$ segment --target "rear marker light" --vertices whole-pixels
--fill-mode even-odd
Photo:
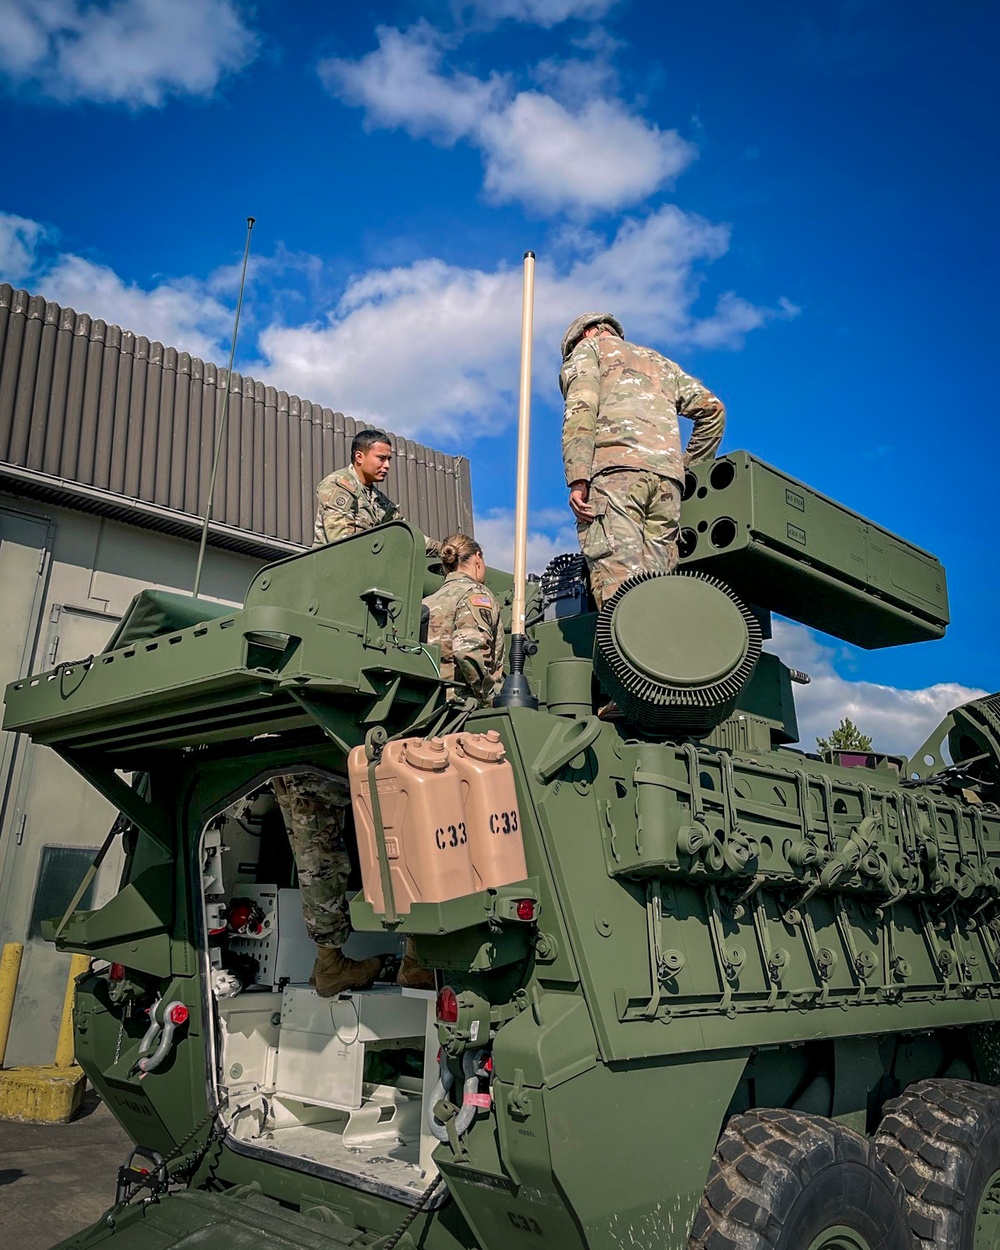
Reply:
[[[451,987],[445,986],[438,992],[436,1004],[436,1017],[439,1022],[451,1024],[457,1023],[459,1011],[457,996]]]
[[[178,1004],[173,1007],[169,1013],[169,1021],[175,1025],[180,1025],[185,1023],[189,1017],[189,1011],[187,1007],[182,1004]]]
[[[109,980],[115,982],[120,982],[125,978],[126,970],[123,964],[117,962],[110,964],[109,973]]]
[[[535,900],[525,899],[517,901],[516,908],[516,914],[518,919],[524,921],[530,921],[534,920],[535,912]]]

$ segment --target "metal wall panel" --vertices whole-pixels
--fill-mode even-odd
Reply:
[[[0,283],[0,480],[32,484],[47,497],[86,498],[87,510],[101,510],[104,493],[109,512],[127,520],[130,501],[135,522],[159,528],[158,516],[200,516],[206,506],[226,371],[136,334]],[[265,547],[268,540],[309,545],[312,541],[316,486],[323,476],[348,463],[350,442],[360,425],[348,416],[234,373],[228,395],[229,417],[213,502],[212,542],[229,546],[236,530]],[[386,489],[412,521],[435,537],[473,528],[469,462],[395,436],[396,458]],[[188,528],[174,523],[172,533]]]

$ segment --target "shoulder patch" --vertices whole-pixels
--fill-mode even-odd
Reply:
[[[334,506],[338,508],[347,508],[351,501],[350,495],[340,494],[335,497]]]
[[[472,606],[489,608],[493,606],[492,598],[488,595],[482,594],[473,594],[468,597],[468,603]]]

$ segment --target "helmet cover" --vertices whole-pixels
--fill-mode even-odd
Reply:
[[[572,349],[590,326],[606,323],[613,327],[618,335],[624,339],[624,332],[620,323],[613,315],[605,312],[590,312],[577,317],[569,326],[563,336],[561,346],[563,360],[567,357]]]

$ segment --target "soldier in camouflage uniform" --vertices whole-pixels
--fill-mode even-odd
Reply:
[[[325,477],[317,488],[318,505],[314,529],[314,547],[322,546],[390,521],[404,519],[401,507],[376,487],[387,477],[393,453],[388,434],[381,430],[367,429],[358,432],[352,442],[350,465]],[[437,554],[439,544],[433,539],[425,538],[427,554]]]
[[[457,697],[473,696],[482,707],[488,705],[502,684],[505,647],[505,638],[499,603],[484,582],[486,567],[481,546],[467,535],[459,533],[445,539],[439,555],[447,574],[443,585],[423,601],[430,611],[428,641],[441,647],[441,676],[459,684]]]
[[[560,384],[565,403],[562,443],[565,472],[582,551],[588,563],[592,592],[600,608],[629,576],[642,571],[671,572],[677,564],[681,492],[687,465],[713,457],[722,439],[726,413],[720,400],[676,364],[655,351],[626,341],[620,323],[608,313],[589,313],[577,318],[563,336]],[[695,426],[686,450],[682,451],[677,415],[691,419]]]
[[[307,932],[319,948],[312,979],[320,996],[333,996],[346,990],[366,988],[375,980],[383,962],[378,957],[357,961],[344,956],[342,948],[351,932],[346,895],[350,864],[344,841],[345,812],[351,801],[345,785],[329,775],[307,772],[272,778],[272,785],[285,822],[296,865]],[[324,478],[319,485],[314,547],[322,546],[395,519],[402,519],[402,511],[375,486],[387,476],[393,453],[388,434],[378,429],[359,430],[351,445],[351,465]],[[410,944],[397,981],[412,988],[434,988],[433,974],[418,965]],[[436,552],[438,544],[427,538],[428,553]]]

